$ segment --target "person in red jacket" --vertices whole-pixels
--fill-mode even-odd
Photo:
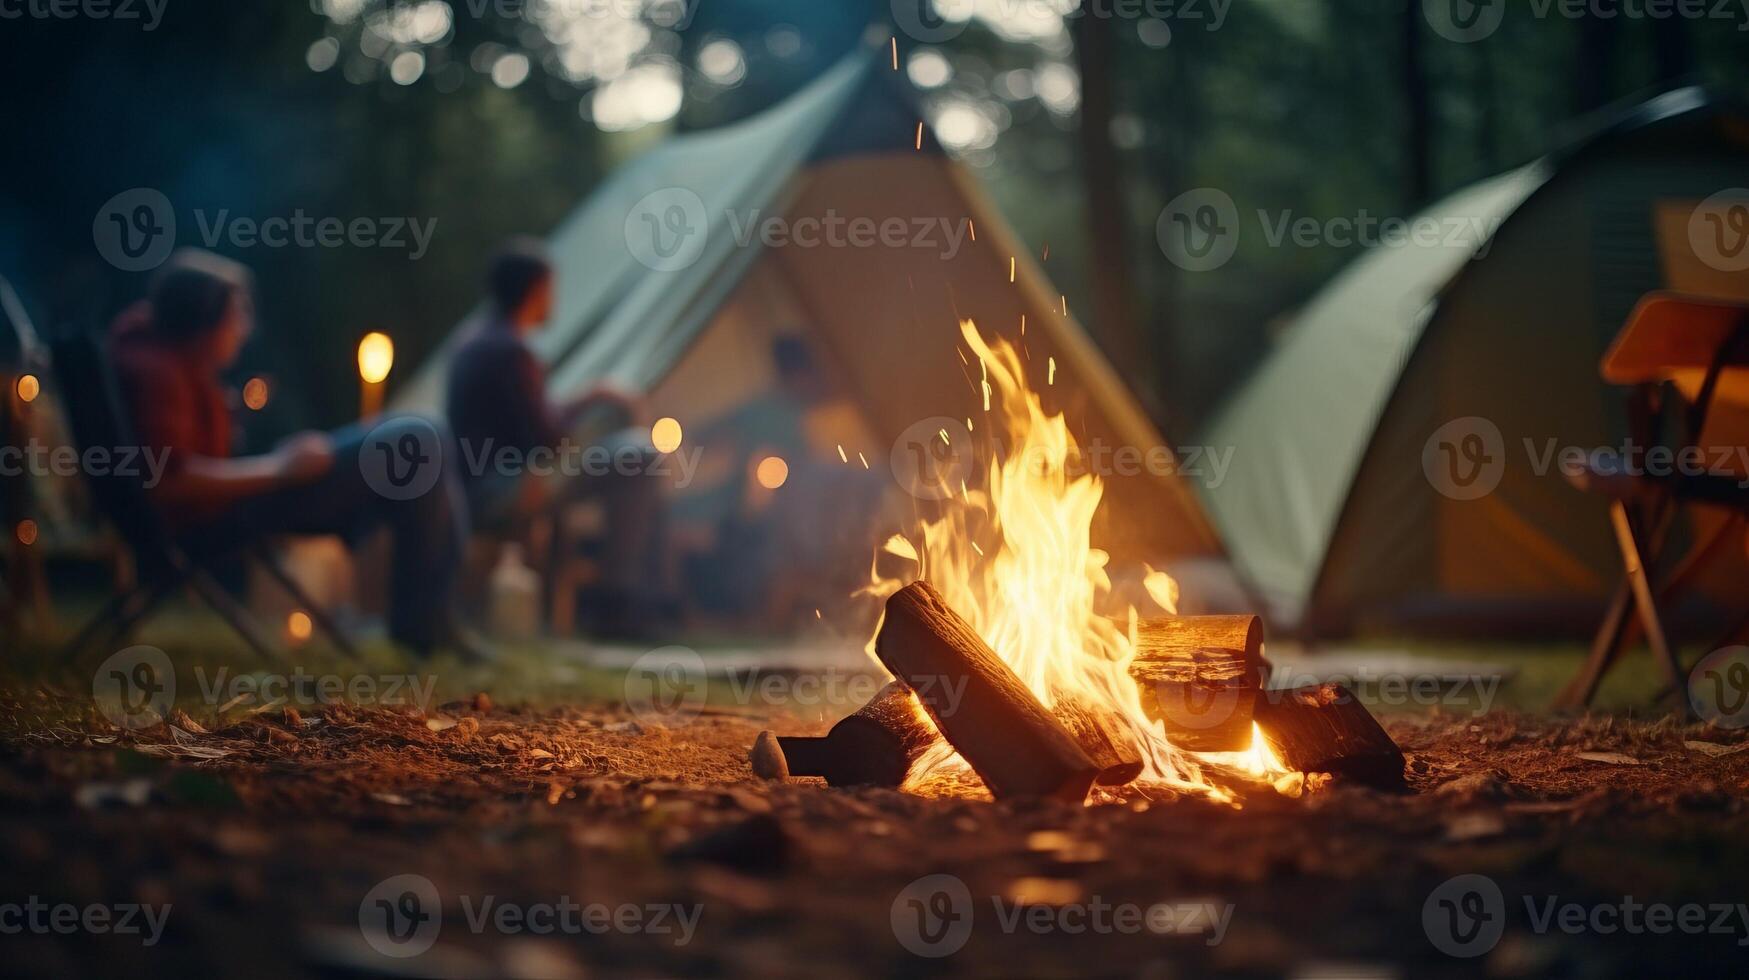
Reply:
[[[270,453],[236,456],[221,373],[233,365],[254,327],[253,281],[248,268],[212,253],[182,249],[153,276],[147,298],[124,311],[112,327],[108,345],[129,419],[143,449],[166,454],[169,463],[148,494],[176,535],[196,550],[278,534],[337,534],[354,539],[385,526],[394,540],[388,631],[393,639],[423,655],[445,647],[471,658],[479,656],[452,619],[450,595],[467,530],[467,513],[449,457],[448,436],[437,424],[417,417],[393,418],[328,434],[309,430],[289,437]],[[426,468],[416,486],[384,475],[414,461]]]

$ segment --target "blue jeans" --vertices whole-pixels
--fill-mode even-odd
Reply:
[[[393,544],[388,627],[392,638],[422,654],[451,639],[455,632],[452,593],[469,527],[467,508],[458,476],[456,445],[442,424],[409,417],[388,419],[373,425],[352,425],[332,433],[334,464],[327,474],[308,484],[276,490],[231,504],[222,514],[183,535],[196,546],[244,542],[275,535],[339,535],[353,543],[378,528],[388,529]],[[408,433],[427,439],[434,427],[441,449],[437,479],[424,494],[397,500],[374,489],[363,465],[368,451],[375,452],[384,441],[391,445]]]

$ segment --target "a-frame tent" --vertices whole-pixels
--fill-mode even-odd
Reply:
[[[1123,559],[1163,562],[1219,555],[1217,541],[1184,477],[1158,465],[1164,439],[1077,322],[1063,312],[1060,296],[966,171],[943,151],[884,49],[859,49],[792,98],[742,123],[670,139],[619,170],[548,238],[560,279],[555,316],[537,343],[556,397],[608,382],[646,394],[654,412],[678,418],[688,433],[707,427],[777,385],[770,344],[780,334],[804,339],[850,411],[816,435],[818,462],[841,466],[837,445],[856,467],[859,453],[879,475],[902,433],[930,417],[965,419],[982,414],[977,368],[963,357],[958,321],[971,318],[985,333],[1024,343],[1035,385],[1044,385],[1053,359],[1057,368],[1046,406],[1065,412],[1080,442],[1156,454],[1138,473],[1106,472],[1107,502],[1093,542]],[[908,229],[905,243],[765,247],[748,229],[773,216],[794,232],[861,220]],[[443,351],[397,399],[401,408],[441,409]],[[672,260],[652,249],[654,232],[696,231],[701,218],[705,230],[690,252]],[[967,237],[956,250],[940,228],[963,226]],[[926,243],[914,242],[921,222],[937,229]],[[887,496],[905,501],[897,479],[887,478]],[[865,572],[868,541],[854,542]]]

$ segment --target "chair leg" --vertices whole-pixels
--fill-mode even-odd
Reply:
[[[1633,594],[1639,619],[1655,658],[1662,667],[1673,690],[1681,693],[1685,684],[1683,672],[1668,644],[1657,610],[1655,597],[1642,560],[1641,550],[1624,505],[1618,501],[1611,505],[1611,516]],[[1684,715],[1689,711],[1686,699],[1680,699]]]
[[[140,600],[145,590],[135,588],[117,592],[109,598],[96,614],[82,626],[76,634],[57,651],[56,660],[75,660],[85,647],[106,628],[111,628],[126,607]]]
[[[113,627],[107,634],[105,642],[108,647],[119,648],[128,640],[135,629],[151,615],[175,590],[182,583],[183,579],[175,579],[136,590],[141,599],[135,606],[122,612]]]
[[[1560,692],[1552,706],[1557,710],[1579,710],[1589,705],[1595,696],[1602,679],[1617,659],[1623,647],[1633,595],[1630,582],[1625,576],[1618,586],[1606,610],[1605,616],[1594,639],[1587,659],[1579,671]]]
[[[355,660],[360,658],[359,650],[352,640],[320,605],[316,603],[269,549],[264,546],[255,550],[257,560],[282,588],[310,617],[316,628],[322,631],[343,654]]]
[[[277,663],[285,663],[286,659],[279,650],[267,641],[251,614],[204,571],[196,571],[188,579],[190,586],[217,614],[221,616],[255,653],[263,659]]]

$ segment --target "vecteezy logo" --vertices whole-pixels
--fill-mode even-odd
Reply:
[[[1504,440],[1499,428],[1486,418],[1465,417],[1450,421],[1435,431],[1425,443],[1422,455],[1423,471],[1430,484],[1445,497],[1460,501],[1476,500],[1492,492],[1502,479],[1505,468]]]
[[[1486,954],[1499,943],[1505,928],[1505,901],[1499,885],[1486,875],[1465,874],[1451,878],[1433,890],[1424,903],[1422,914],[1424,930],[1431,943],[1442,952],[1455,957],[1470,958]]]
[[[966,30],[975,8],[975,0],[891,0],[891,7],[895,23],[906,36],[923,43],[937,44],[954,39]]]
[[[415,417],[399,417],[379,423],[366,435],[359,457],[359,465],[366,484],[379,495],[392,500],[408,500],[421,497],[435,486],[442,472],[444,455],[442,438],[435,426],[423,419]]]
[[[1233,199],[1223,191],[1213,188],[1200,188],[1185,192],[1172,200],[1161,213],[1156,223],[1156,236],[1162,251],[1173,264],[1188,271],[1211,271],[1224,265],[1235,253],[1239,238],[1239,215]]]
[[[113,266],[125,272],[139,272],[157,268],[171,255],[176,239],[176,216],[170,201],[162,192],[151,188],[136,188],[116,195],[100,208],[93,222],[93,239],[99,254]]]
[[[889,454],[890,468],[898,484],[914,497],[924,500],[942,500],[959,492],[971,474],[974,458],[971,432],[962,420],[939,416],[922,420],[908,427],[900,433]]]
[[[1714,195],[1699,204],[1691,215],[1688,228],[1691,245],[1697,258],[1709,266],[1723,272],[1741,272],[1749,269],[1749,189],[1733,188]]]
[[[93,678],[93,697],[100,713],[118,728],[141,729],[158,724],[167,717],[175,699],[176,681],[173,665],[164,651],[148,646],[133,646],[113,654],[99,666]]]
[[[397,959],[415,957],[429,950],[436,941],[442,926],[441,902],[435,885],[426,877],[415,874],[403,874],[384,879],[368,891],[359,905],[358,920],[363,939],[379,954]]]
[[[1459,43],[1469,43],[1482,40],[1490,36],[1500,27],[1505,15],[1505,0],[1423,0],[1423,12],[1433,30],[1447,40]]]
[[[950,956],[965,946],[974,926],[974,910],[970,891],[961,879],[951,874],[935,874],[916,879],[898,893],[891,906],[890,921],[895,937],[903,947],[915,955],[932,958]]]
[[[641,199],[629,212],[624,224],[625,241],[631,254],[642,264],[655,271],[670,272],[690,267],[701,257],[708,239],[709,221],[705,205],[700,196],[687,188],[669,187],[652,192]]]
[[[661,724],[670,727],[686,724],[698,716],[704,706],[708,692],[704,660],[698,653],[686,647],[672,646],[649,651],[637,658],[627,672],[624,683],[624,693],[626,706],[640,722]]]
[[[1690,702],[1697,716],[1720,727],[1734,729],[1749,726],[1749,646],[1731,646],[1714,651],[1698,663],[1689,675],[1688,690]]]

